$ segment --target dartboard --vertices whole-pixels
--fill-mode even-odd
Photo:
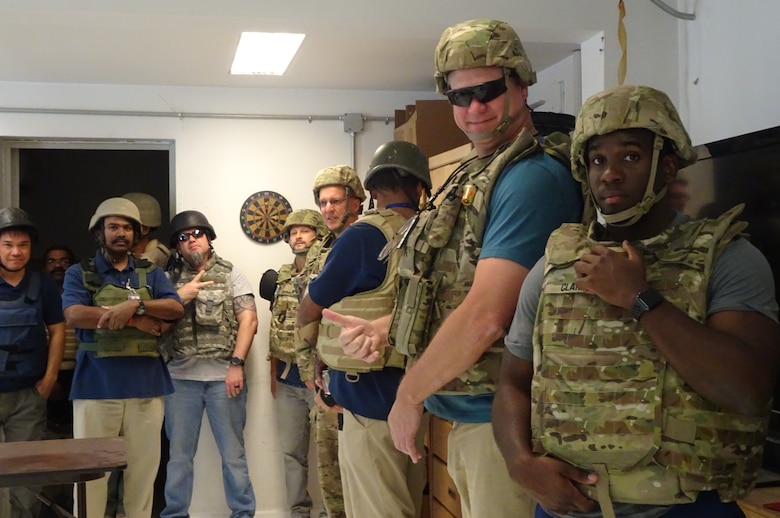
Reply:
[[[260,243],[267,244],[273,243],[282,239],[282,230],[287,217],[292,211],[292,207],[282,194],[271,191],[260,191],[249,196],[243,204],[240,213],[240,222],[242,229],[247,236]]]

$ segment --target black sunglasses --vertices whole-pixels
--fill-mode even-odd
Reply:
[[[489,102],[506,92],[507,88],[505,79],[504,77],[495,80],[468,87],[450,90],[445,93],[451,104],[462,107],[469,107],[474,98],[480,103],[484,104]]]
[[[188,241],[190,236],[196,239],[200,238],[206,234],[205,230],[200,229],[196,229],[191,232],[185,232],[179,233],[176,237],[177,242],[184,242]]]

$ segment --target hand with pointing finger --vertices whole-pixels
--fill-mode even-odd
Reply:
[[[354,358],[370,363],[377,359],[386,345],[385,341],[380,331],[371,321],[355,316],[343,315],[327,309],[323,309],[322,317],[342,326],[338,341],[345,353]]]
[[[201,270],[193,279],[193,280],[180,287],[177,291],[179,296],[184,304],[187,304],[196,298],[199,291],[206,286],[212,285],[215,281],[201,281],[201,279],[205,273],[205,270]]]

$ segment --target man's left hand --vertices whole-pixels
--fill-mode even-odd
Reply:
[[[226,393],[229,398],[237,396],[243,388],[244,383],[243,368],[242,366],[229,365],[225,381],[226,387]]]
[[[594,246],[588,254],[583,255],[579,261],[574,264],[574,269],[577,275],[576,284],[578,288],[587,293],[595,295],[610,304],[624,308],[629,309],[633,306],[636,295],[648,287],[642,255],[627,241],[623,241],[622,246],[624,253],[613,250],[601,245]]]
[[[408,455],[415,464],[423,457],[422,453],[417,450],[416,443],[416,436],[420,426],[423,409],[423,403],[416,404],[405,403],[397,398],[388,417],[388,423],[395,447],[400,451]]]

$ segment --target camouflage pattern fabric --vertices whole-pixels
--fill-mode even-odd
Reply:
[[[647,129],[659,136],[670,140],[680,161],[679,167],[683,168],[696,162],[697,154],[673,104],[665,93],[647,86],[619,86],[605,90],[590,97],[583,105],[576,120],[571,147],[571,164],[573,177],[587,186],[586,147],[590,138],[625,129]]]
[[[295,279],[296,289],[300,302],[306,293],[310,281],[318,275],[322,268],[336,236],[330,232],[322,241],[315,242],[307,253],[306,262],[299,275]],[[319,324],[314,323],[306,328],[315,330],[312,336],[304,336],[307,332],[301,333],[302,329],[296,328],[295,339],[295,355],[302,381],[314,380],[314,362],[315,358],[316,330]]]
[[[407,369],[422,355],[430,340],[445,320],[463,301],[472,284],[481,249],[487,210],[494,185],[501,174],[511,163],[542,149],[537,140],[524,128],[516,139],[490,157],[479,159],[472,153],[444,187],[446,194],[439,206],[423,212],[403,248],[399,268],[400,278],[399,293],[390,324],[389,341],[400,352],[410,357]],[[495,342],[474,365],[442,388],[439,394],[478,394],[495,392],[503,347],[502,339]]]
[[[534,376],[532,384],[532,442],[535,453],[553,455],[586,470],[604,468],[609,475],[609,495],[613,501],[662,505],[695,501],[699,491],[717,490],[722,501],[731,501],[745,495],[752,487],[761,464],[763,445],[767,430],[768,419],[730,413],[702,398],[670,367],[630,312],[577,289],[573,264],[596,244],[595,228],[570,224],[562,226],[551,235],[546,249],[547,263],[534,336]],[[701,323],[707,318],[707,291],[713,264],[723,248],[744,230],[747,223],[734,221],[743,208],[739,205],[717,219],[692,221],[673,227],[655,237],[634,243],[643,256],[649,284],[663,294],[665,299]],[[594,488],[582,486],[582,491],[596,499]],[[619,243],[601,242],[615,250],[622,250]]]
[[[370,363],[355,359],[345,354],[338,341],[341,326],[323,318],[320,324],[317,345],[318,354],[329,367],[351,373],[367,372],[382,369],[386,366],[404,368],[406,358],[392,347],[385,348],[385,355]],[[391,313],[397,292],[396,284],[398,273],[399,254],[392,254],[388,259],[385,277],[381,285],[374,289],[342,299],[328,308],[338,313],[357,316],[371,321]],[[359,222],[373,226],[382,232],[388,242],[392,241],[395,234],[407,219],[391,209],[378,209],[366,212]]]
[[[349,189],[349,194],[357,198],[362,202],[366,197],[361,181],[354,169],[346,165],[338,165],[325,168],[319,171],[315,177],[313,191],[315,202],[319,206],[319,192],[322,187],[337,185],[343,186]]]
[[[325,410],[315,404],[312,410],[312,418],[315,424],[315,444],[317,460],[317,469],[324,507],[328,513],[329,518],[346,518],[338,455],[338,412]]]
[[[472,68],[494,66],[513,70],[526,87],[536,83],[536,75],[518,36],[511,26],[502,21],[485,19],[475,19],[451,26],[444,31],[435,51],[435,78],[437,92],[443,94],[448,90],[447,75],[450,71]]]
[[[213,252],[205,265],[205,272],[200,282],[213,281],[213,284],[200,289],[195,300],[184,305],[184,316],[174,324],[171,345],[173,358],[230,358],[235,346],[238,324],[233,303],[233,286],[231,280],[232,264]],[[177,290],[187,283],[192,281],[198,272],[185,263],[178,278],[171,280]]]
[[[272,315],[270,323],[269,344],[269,357],[275,357],[289,364],[296,363],[295,356],[295,327],[299,303],[295,281],[298,274],[294,264],[282,265],[279,271],[276,283],[276,291],[271,310]]]
[[[142,258],[147,260],[163,269],[167,268],[168,261],[171,255],[171,251],[157,239],[153,239],[146,245],[144,252],[139,256]]]

